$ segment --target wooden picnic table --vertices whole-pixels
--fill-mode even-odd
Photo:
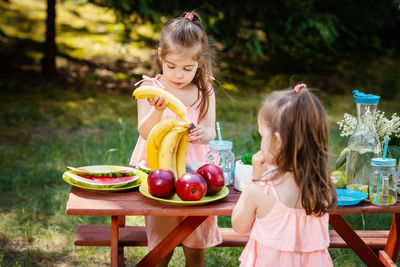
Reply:
[[[124,243],[119,239],[123,237],[125,222],[125,216],[140,216],[144,215],[159,216],[188,216],[185,220],[139,262],[136,266],[155,266],[191,233],[209,216],[231,216],[234,207],[241,193],[229,186],[229,194],[223,199],[200,206],[176,206],[168,205],[144,196],[137,190],[116,193],[88,191],[72,186],[67,204],[66,211],[67,215],[98,216],[111,216],[110,244],[111,248],[111,266],[123,266]],[[354,206],[338,207],[330,213],[329,223],[343,241],[369,266],[395,266],[400,246],[400,201],[391,206],[375,206],[370,204],[369,200],[365,200]],[[353,230],[341,216],[345,214],[385,214],[393,214],[392,224],[389,231],[359,231]],[[370,232],[372,237],[377,232],[386,232],[384,248],[380,250],[374,249],[374,241],[366,244],[360,236],[361,232]],[[84,228],[86,232],[93,228]]]

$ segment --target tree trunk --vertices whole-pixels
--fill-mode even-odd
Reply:
[[[46,31],[46,37],[44,49],[44,56],[42,60],[42,71],[43,75],[48,76],[52,76],[56,74],[56,52],[57,50],[55,40],[56,33],[55,32],[55,23],[56,13],[55,8],[56,4],[56,0],[47,0],[47,8]]]

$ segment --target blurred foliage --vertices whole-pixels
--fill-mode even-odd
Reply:
[[[398,30],[400,26],[400,9],[398,0],[384,1],[365,1],[361,0],[347,1],[343,0],[333,1],[300,0],[266,1],[231,1],[223,0],[210,2],[197,0],[189,1],[125,0],[93,0],[94,3],[104,5],[114,9],[120,22],[125,25],[125,29],[128,33],[132,24],[142,21],[159,22],[165,22],[165,17],[180,15],[184,11],[195,10],[200,13],[211,36],[214,40],[218,40],[218,47],[233,56],[238,55],[254,59],[266,56],[288,57],[296,60],[300,66],[313,66],[317,69],[323,64],[334,62],[344,57],[386,56],[392,56],[398,52],[400,37]]]

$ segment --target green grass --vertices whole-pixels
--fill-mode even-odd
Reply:
[[[90,4],[80,5],[70,1],[57,3],[57,42],[60,53],[76,60],[89,60],[100,63],[120,59],[136,63],[124,69],[110,69],[99,67],[95,69],[73,69],[73,63],[64,57],[58,57],[58,65],[64,75],[70,71],[71,75],[61,82],[38,80],[25,69],[36,71],[39,64],[44,31],[45,4],[37,0],[0,1],[0,33],[8,38],[0,38],[0,55],[6,54],[12,59],[19,59],[16,55],[27,57],[29,62],[20,65],[19,72],[9,77],[0,73],[0,85],[9,89],[0,94],[0,266],[109,266],[110,248],[82,247],[73,247],[74,232],[77,224],[110,224],[110,217],[66,216],[65,209],[70,187],[60,178],[67,165],[76,166],[103,164],[127,165],[138,136],[137,125],[136,103],[130,96],[131,90],[122,90],[114,83],[122,80],[127,82],[130,88],[141,73],[151,74],[150,59],[152,47],[145,46],[141,36],[155,41],[158,35],[156,24],[135,25],[131,43],[121,43],[121,25],[116,23],[114,14],[110,11]],[[269,89],[287,87],[291,75],[269,75],[267,80],[263,72],[250,69],[257,64],[235,63],[226,61],[221,64],[224,81],[217,91],[217,119],[220,123],[223,138],[234,142],[233,151],[238,158],[248,152],[257,152],[259,145],[256,115],[263,93]],[[335,122],[342,118],[344,112],[355,113],[355,106],[349,90],[346,95],[335,95],[317,92],[326,107],[330,131],[330,164],[334,166],[335,157],[346,146],[346,139],[340,136]],[[206,248],[206,266],[238,266],[242,248]],[[389,215],[353,215],[344,217],[355,229],[388,229],[391,219]],[[363,266],[362,262],[350,249],[330,249],[335,266]],[[133,265],[148,252],[146,248],[125,248],[125,254],[128,265]],[[385,97],[378,106],[390,114],[399,110],[399,102]],[[171,266],[183,266],[184,260],[182,249],[178,248],[171,262]],[[127,225],[144,225],[144,217],[127,217]],[[230,227],[230,217],[219,217],[219,226]],[[378,79],[385,78],[381,73],[374,73],[369,81],[372,87]],[[362,83],[357,81],[348,88]],[[393,66],[392,60],[385,67]],[[2,40],[13,40],[8,43]]]
[[[136,102],[127,95],[105,93],[86,88],[84,96],[73,88],[52,88],[37,92],[20,91],[20,96],[3,94],[0,101],[1,123],[7,126],[0,132],[0,195],[0,256],[5,264],[12,266],[27,266],[36,265],[91,266],[108,265],[110,251],[106,248],[73,247],[74,228],[78,224],[110,224],[109,217],[71,216],[65,215],[65,207],[70,186],[60,179],[66,165],[77,166],[100,164],[127,165],[138,135],[137,131]],[[230,99],[220,90],[217,94],[217,117],[220,122],[224,138],[234,141],[234,152],[237,158],[247,152],[255,152],[259,145],[257,132],[256,111],[260,103],[259,95],[255,92],[244,95],[230,93]],[[325,104],[330,119],[331,139],[336,145],[331,147],[331,151],[340,151],[346,141],[338,137],[334,119],[340,117],[343,111],[343,106],[352,106],[352,99],[347,96],[333,96],[335,102],[342,105]],[[205,250],[207,266],[237,266],[242,248],[214,248]],[[391,220],[390,216],[383,215],[345,216],[354,228],[361,229],[388,229]],[[357,266],[363,264],[353,252],[343,249],[331,249],[330,251],[336,266]],[[135,264],[146,252],[146,248],[127,248],[125,253],[129,264]],[[182,250],[178,249],[170,266],[181,266],[184,261]],[[144,225],[143,217],[128,217],[127,224]],[[222,228],[230,226],[230,217],[219,217],[219,224]]]

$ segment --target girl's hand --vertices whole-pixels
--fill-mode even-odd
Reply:
[[[199,124],[197,124],[195,128],[191,130],[190,131],[188,137],[189,135],[188,141],[192,143],[206,143],[209,141],[210,135],[209,133],[210,129],[209,127],[205,127]]]
[[[168,103],[167,101],[164,101],[164,97],[162,95],[161,97],[149,98],[148,101],[150,104],[150,105],[154,106],[155,109],[160,110],[160,111],[165,109],[167,107]]]
[[[259,151],[253,155],[252,160],[253,171],[252,172],[252,180],[255,180],[253,181],[260,179],[262,174],[266,171],[268,170],[268,166],[261,152],[262,151]]]

